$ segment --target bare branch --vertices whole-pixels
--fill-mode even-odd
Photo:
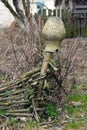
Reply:
[[[12,7],[7,0],[1,0],[1,1],[10,11],[13,15],[15,17],[18,19],[19,19],[19,17]]]
[[[23,11],[23,10],[20,9],[18,2],[18,0],[13,0],[13,3],[15,7],[16,11],[15,11],[7,0],[1,0],[1,1],[5,6],[5,7],[9,8],[8,9],[14,17],[18,24],[24,31],[28,33],[29,31],[29,24],[28,20]]]
[[[18,0],[13,0],[13,3],[15,7],[16,11],[17,12],[19,16],[21,21],[24,23],[24,21],[25,17],[23,12],[19,7],[19,5]]]
[[[30,4],[30,1],[28,0],[22,0],[22,2],[25,12],[26,17],[30,18],[29,17],[30,13],[30,6],[29,8]]]

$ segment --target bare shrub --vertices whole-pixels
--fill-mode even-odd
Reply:
[[[12,79],[13,77],[14,79],[21,75],[23,73],[30,70],[36,66],[39,59],[38,58],[39,44],[41,44],[40,41],[40,39],[35,36],[33,35],[35,34],[29,34],[23,33],[25,32],[21,30],[23,29],[17,28],[15,26],[14,30],[10,31],[8,30],[10,29],[4,30],[3,29],[1,33],[0,34],[1,38],[0,36],[1,41],[0,46],[1,46],[0,59],[1,59],[0,66],[1,64],[0,70],[2,70],[4,72],[8,73],[8,75],[12,75]]]

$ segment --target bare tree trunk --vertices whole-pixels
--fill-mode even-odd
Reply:
[[[24,31],[28,33],[30,28],[30,24],[28,20],[28,19],[30,15],[30,10],[29,12],[30,8],[29,10],[30,1],[29,0],[25,1],[27,0],[22,0],[23,7],[24,9],[20,9],[20,7],[19,0],[13,0],[13,4],[15,8],[15,11],[7,0],[1,0],[1,1],[9,10],[14,17],[18,24]],[[25,13],[24,11],[25,10]]]
[[[17,19],[19,19],[18,15],[17,14],[12,7],[8,2],[7,0],[1,0],[2,3],[9,9],[13,16]]]

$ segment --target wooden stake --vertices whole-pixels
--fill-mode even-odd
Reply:
[[[48,70],[48,65],[50,61],[51,57],[51,53],[49,52],[45,52],[44,57],[44,58],[41,70],[41,76],[46,74],[47,68]]]

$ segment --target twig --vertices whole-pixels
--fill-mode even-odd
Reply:
[[[32,100],[32,102],[34,109],[35,116],[34,114],[34,116],[37,122],[39,122],[39,119],[36,109],[33,98]]]

